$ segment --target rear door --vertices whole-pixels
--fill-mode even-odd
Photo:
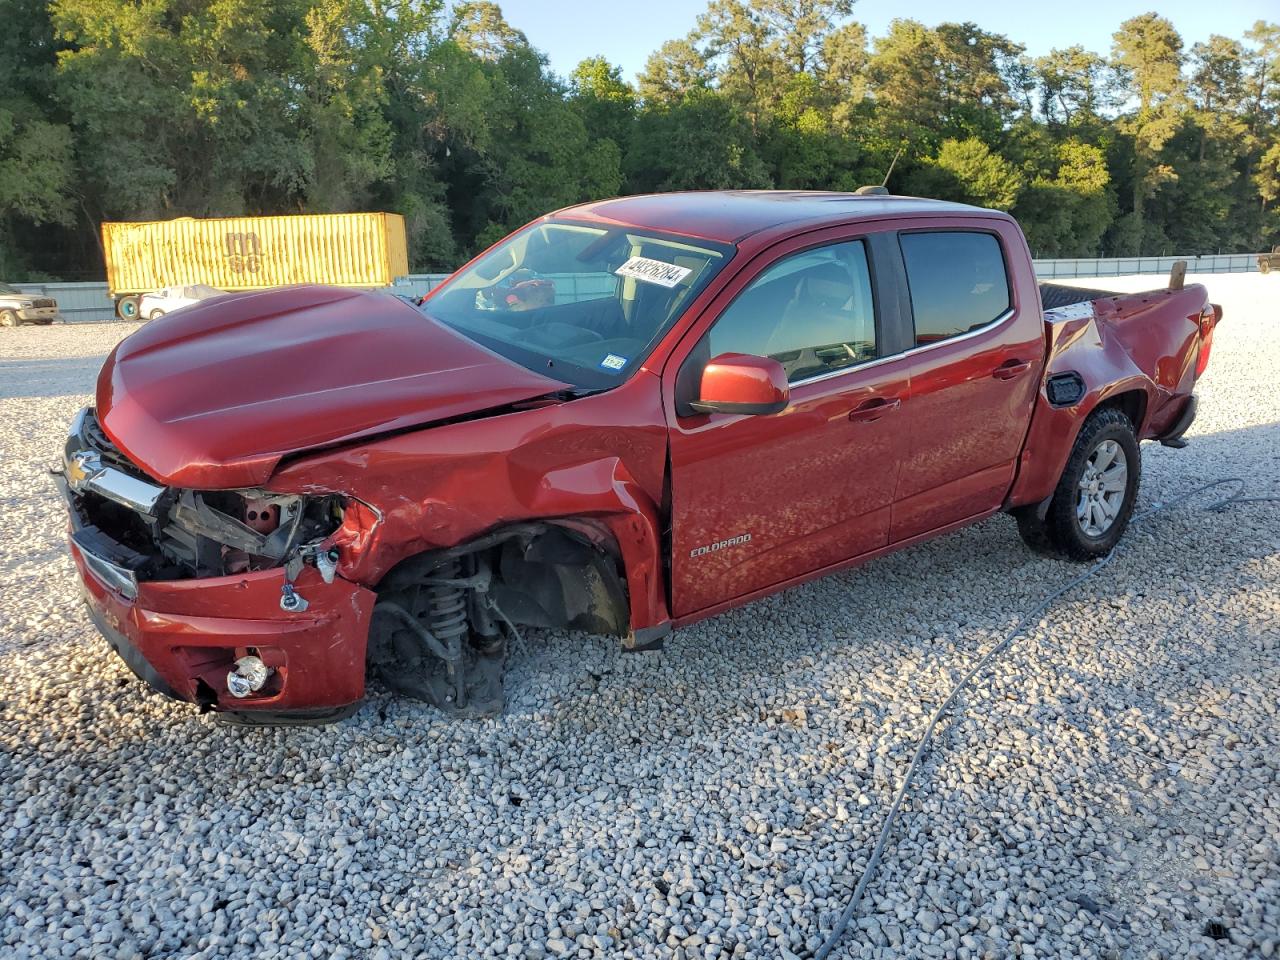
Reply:
[[[902,332],[897,280],[877,267],[892,256],[893,234],[832,236],[827,230],[823,242],[794,240],[773,250],[731,284],[710,309],[711,327],[701,323],[667,368],[682,371],[675,393],[696,388],[706,361],[727,351],[775,358],[788,373],[792,402],[780,415],[692,414],[669,394],[672,501],[672,608],[677,618],[713,607],[885,546],[905,438],[901,407],[909,389],[903,365],[891,357]]]
[[[905,456],[891,531],[891,542],[909,539],[999,508],[1007,495],[1026,436],[1043,365],[1044,333],[1033,269],[1020,234],[1013,222],[972,220],[964,226],[928,227],[899,231],[898,238],[910,299],[914,341],[907,359],[911,388],[906,407],[911,437]]]

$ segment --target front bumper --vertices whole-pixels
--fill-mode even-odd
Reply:
[[[16,313],[19,320],[23,322],[34,323],[52,323],[59,318],[58,307],[33,307],[17,309]]]
[[[217,709],[287,721],[292,713],[302,722],[356,704],[363,698],[368,630],[375,594],[338,577],[327,585],[315,569],[305,568],[293,585],[309,604],[305,612],[291,613],[280,608],[284,574],[281,568],[218,578],[134,583],[134,597],[127,596],[121,582],[129,573],[105,558],[91,554],[73,540],[70,544],[92,620],[133,672],[162,694]],[[241,700],[230,695],[225,679],[238,657],[253,653],[274,670],[271,678],[261,692]]]
[[[181,577],[173,567],[153,565],[154,559],[121,542],[131,536],[128,529],[111,532],[97,525],[105,503],[131,516],[156,517],[158,505],[172,492],[112,464],[114,454],[91,441],[96,425],[88,411],[80,411],[64,449],[63,470],[56,482],[68,507],[70,547],[92,620],[133,672],[164,695],[235,715],[243,722],[310,722],[336,718],[363,699],[367,639],[376,594],[329,571],[329,583],[316,567],[300,563],[289,586],[304,603],[285,609],[286,567],[282,565],[231,573]],[[226,680],[239,658],[254,655],[272,669],[265,685],[241,699],[231,695]],[[86,511],[88,497],[98,504],[93,515]]]

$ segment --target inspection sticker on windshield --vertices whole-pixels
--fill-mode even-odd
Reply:
[[[640,256],[633,256],[614,271],[617,276],[629,277],[669,288],[673,288],[691,273],[692,269]]]
[[[619,371],[623,369],[628,362],[628,358],[610,353],[598,364],[602,368],[613,371]]]

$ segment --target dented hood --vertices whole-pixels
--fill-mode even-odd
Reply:
[[[384,294],[311,286],[218,297],[153,321],[120,343],[109,356],[99,376],[96,401],[100,423],[114,444],[158,481],[175,486],[206,489],[248,487],[265,483],[282,456],[384,432],[483,412],[562,389],[567,385],[512,363],[434,321],[397,298]]]

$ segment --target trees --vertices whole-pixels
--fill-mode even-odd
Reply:
[[[1151,13],[1121,23],[1108,59],[1074,45],[1030,61],[1014,40],[971,23],[925,24],[901,18],[874,40],[856,20],[853,0],[710,0],[690,36],[667,41],[632,84],[603,57],[587,58],[562,80],[493,0],[278,0],[268,5],[238,0],[0,0],[0,251],[0,272],[100,273],[96,222],[105,218],[385,209],[406,214],[415,268],[448,268],[489,240],[546,209],[616,192],[723,187],[846,189],[881,180],[897,156],[890,187],[1014,210],[1039,255],[1258,249],[1280,239],[1280,25],[1260,21],[1242,38],[1214,36],[1186,48],[1171,21]]]
[[[0,23],[7,25],[0,35],[0,147],[0,278],[38,270],[37,260],[52,261],[53,251],[39,249],[47,245],[33,242],[38,232],[46,235],[73,222],[77,205],[75,190],[75,161],[71,133],[60,111],[49,109],[54,77],[52,61],[56,45],[47,12],[38,0],[0,0]]]
[[[767,169],[755,150],[749,122],[729,100],[707,91],[693,93],[677,103],[654,104],[640,114],[628,152],[626,168],[628,192],[664,191],[682,189],[719,189],[765,187],[772,185]]]
[[[592,57],[579,63],[570,77],[571,98],[584,122],[588,134],[593,138],[610,140],[621,149],[628,143],[637,107],[637,97],[631,86],[623,81],[620,69],[610,63],[603,57]]]
[[[877,39],[867,69],[877,108],[878,123],[891,135],[932,149],[948,138],[980,137],[988,141],[996,140],[1005,124],[1011,119],[1017,105],[1009,86],[1007,74],[1023,49],[1002,36],[981,30],[973,23],[944,23],[933,29],[913,20],[894,20],[886,37]]]
[[[692,94],[709,90],[714,73],[705,53],[697,47],[695,36],[682,39],[666,41],[647,61],[644,69],[638,77],[638,93],[643,101],[650,104],[672,103]]]
[[[982,141],[974,136],[963,140],[949,139],[943,142],[937,156],[920,167],[908,181],[912,191],[918,194],[1004,210],[1012,209],[1023,186],[1022,174],[1007,160],[993,151]]]
[[[1121,118],[1121,128],[1133,141],[1132,206],[1126,222],[1117,226],[1119,253],[1141,253],[1146,240],[1155,238],[1144,222],[1144,203],[1158,187],[1177,178],[1174,168],[1158,161],[1161,149],[1177,130],[1184,84],[1181,74],[1183,59],[1181,38],[1169,20],[1150,12],[1124,21],[1113,37],[1112,64],[1131,109]]]
[[[1040,111],[1045,122],[1052,125],[1072,125],[1097,119],[1102,108],[1110,104],[1109,90],[1111,79],[1108,75],[1106,63],[1100,56],[1077,45],[1068,48],[1051,50],[1049,54],[1036,60],[1035,65],[1040,95]]]

